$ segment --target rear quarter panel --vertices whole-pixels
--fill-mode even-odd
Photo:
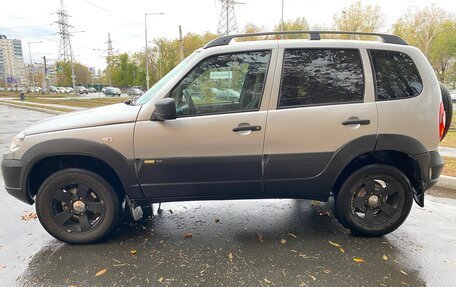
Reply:
[[[387,101],[377,101],[378,117],[378,134],[397,134],[411,137],[419,141],[426,147],[428,151],[437,150],[440,141],[438,133],[438,117],[441,98],[439,84],[434,71],[425,57],[417,48],[401,46],[400,51],[394,44],[391,48],[385,47],[380,48],[383,50],[392,50],[405,53],[411,57],[415,64],[420,74],[423,84],[423,90],[420,95],[412,98]]]

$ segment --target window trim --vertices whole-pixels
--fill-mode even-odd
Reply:
[[[404,52],[395,50],[375,49],[367,49],[368,57],[369,55],[369,60],[371,67],[371,71],[374,84],[374,88],[375,102],[383,102],[401,100],[405,100],[417,97],[421,95],[423,93],[424,89],[424,82],[417,65],[416,64],[412,57],[408,54]],[[383,99],[379,99],[378,96],[378,88],[377,79],[375,71],[375,68],[371,51],[375,51],[390,52],[399,53],[407,56],[412,62],[415,67],[422,86],[421,90],[417,95],[403,98]]]
[[[365,69],[363,63],[363,59],[360,48],[354,48],[332,47],[305,47],[301,48],[297,47],[287,48],[283,49],[283,55],[281,71],[281,77],[276,107],[277,110],[282,109],[298,108],[305,107],[328,106],[351,104],[364,103],[366,94],[366,82]],[[284,64],[285,60],[285,54],[287,50],[350,50],[358,52],[361,66],[363,91],[362,96],[362,100],[345,102],[333,102],[314,104],[291,105],[287,106],[280,106],[280,102],[282,90],[284,70],[285,66]]]
[[[253,50],[246,50],[226,52],[222,52],[209,55],[202,59],[197,63],[183,76],[181,78],[169,91],[164,98],[171,97],[172,92],[176,89],[187,76],[199,65],[204,61],[212,57],[216,57],[222,55],[228,55],[244,53],[257,52],[269,52],[270,57],[266,67],[266,71],[261,93],[260,106],[256,109],[242,110],[223,112],[217,112],[200,114],[184,115],[177,115],[177,119],[180,118],[188,118],[198,116],[206,116],[213,115],[228,114],[250,112],[254,112],[260,110],[264,95],[264,92],[268,76],[273,52],[273,49],[255,49]]]

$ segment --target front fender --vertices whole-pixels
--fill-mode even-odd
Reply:
[[[21,187],[28,189],[28,183],[30,172],[39,161],[49,157],[70,155],[75,156],[79,155],[92,157],[102,161],[109,165],[115,172],[119,178],[122,185],[126,193],[132,197],[143,197],[134,168],[134,159],[128,159],[119,152],[109,146],[93,141],[82,139],[76,139],[69,138],[65,139],[55,139],[42,142],[33,146],[24,153],[20,160],[27,163],[20,176]]]

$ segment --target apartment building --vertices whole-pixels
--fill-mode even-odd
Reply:
[[[7,82],[9,86],[23,86],[27,85],[26,76],[21,40],[13,39],[9,39],[4,35],[0,35],[0,79],[1,79]]]

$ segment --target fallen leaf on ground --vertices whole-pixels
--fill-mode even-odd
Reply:
[[[298,238],[297,237],[296,235],[292,233],[288,233],[288,235],[294,238]]]
[[[286,244],[286,240],[285,239],[281,239],[280,243],[282,244]]]
[[[336,247],[340,247],[338,248],[342,247],[337,243],[333,242],[329,240],[327,241],[332,245]]]
[[[25,212],[25,214],[21,216],[21,220],[29,221],[30,220],[35,219],[37,218],[37,214],[33,212],[27,212],[29,211]]]
[[[311,275],[308,275],[315,281],[316,281],[316,277]]]
[[[191,236],[193,236],[191,232],[188,232],[184,234],[184,239],[189,239],[193,237]]]
[[[272,282],[270,281],[266,278],[264,278],[264,281],[269,284]]]
[[[382,256],[383,260],[387,261],[385,260],[388,260],[388,256],[384,255],[383,254],[383,258]]]
[[[228,257],[230,261],[230,263],[233,263],[233,258],[234,258],[232,253],[230,252],[228,255]]]
[[[133,255],[137,255],[137,251],[135,250],[130,250],[130,253]]]
[[[320,201],[312,200],[311,199],[311,204],[315,206],[320,204]]]
[[[172,214],[173,214],[173,212],[170,208],[168,211]]]
[[[341,253],[345,253],[345,251],[341,246],[339,249]]]
[[[100,276],[106,273],[107,271],[106,267],[105,269],[102,269],[97,272],[96,272],[95,276]]]
[[[164,278],[162,277],[161,276],[158,280],[160,283],[164,281]]]
[[[356,257],[352,259],[354,260],[352,261],[359,263],[364,263],[365,261],[365,260],[361,258]]]
[[[215,219],[215,223],[219,223],[221,221],[219,219]]]
[[[400,270],[401,273],[408,276],[409,274],[402,270]]]
[[[257,239],[262,242],[263,242],[263,235],[261,233],[257,233]]]

